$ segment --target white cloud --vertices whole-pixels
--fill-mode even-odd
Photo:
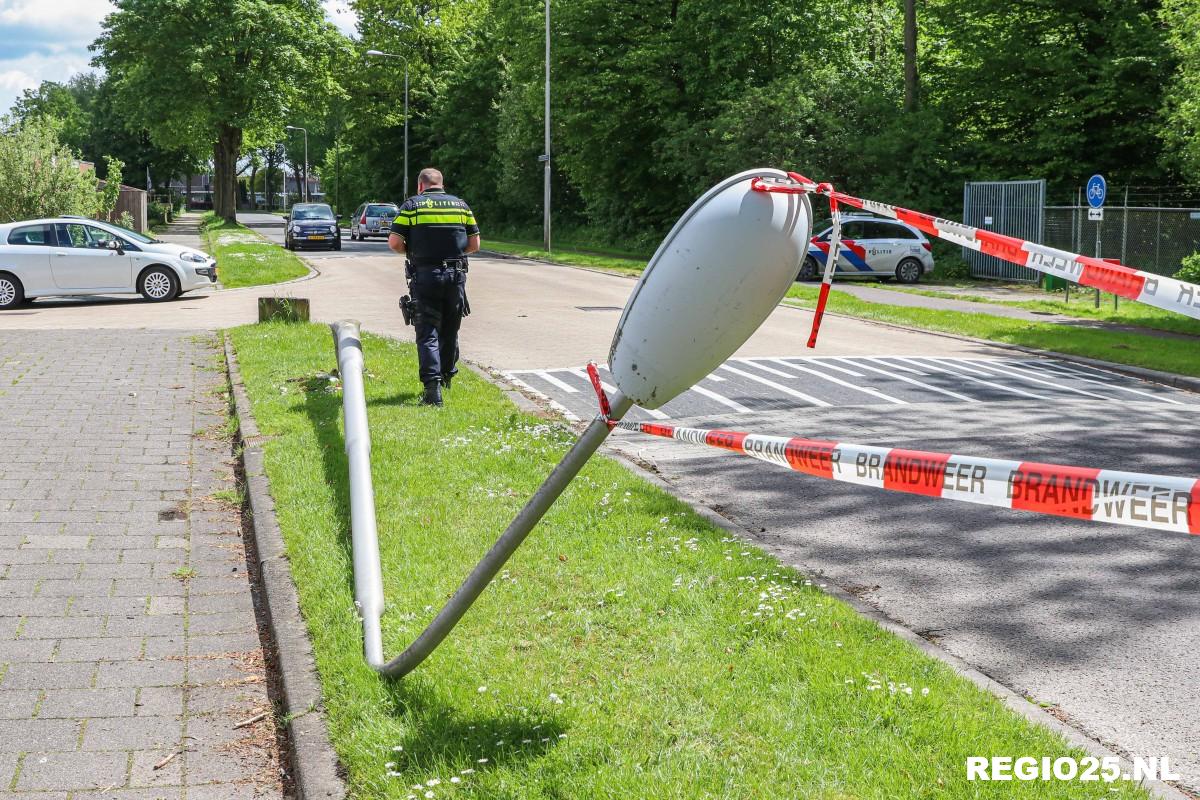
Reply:
[[[101,21],[116,7],[108,0],[0,0],[0,115],[5,114],[23,90],[36,87],[44,80],[63,81],[80,72],[89,70],[92,55],[87,48],[101,32]],[[348,36],[356,36],[357,16],[346,0],[322,0],[327,19]]]

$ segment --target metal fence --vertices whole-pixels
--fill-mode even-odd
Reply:
[[[1089,221],[1087,206],[1050,206],[1045,209],[1045,237],[1041,244],[1089,256],[1120,259],[1123,264],[1152,273],[1170,276],[1180,268],[1182,259],[1200,250],[1200,208],[1182,208],[1105,206],[1103,221]]]
[[[1038,242],[1043,240],[1046,180],[996,182],[967,182],[964,187],[964,202],[963,223],[974,227]],[[1012,281],[1037,282],[1039,275],[1034,271],[964,247],[963,257],[970,267],[972,276]]]
[[[963,222],[971,226],[1017,237],[1086,256],[1118,259],[1124,264],[1152,273],[1171,276],[1179,269],[1183,258],[1200,251],[1200,208],[1162,206],[1161,202],[1185,198],[1168,196],[1181,190],[1160,189],[1133,193],[1125,189],[1122,204],[1105,206],[1103,221],[1091,221],[1080,189],[1074,205],[1045,206],[1045,180],[995,182],[969,182],[964,185]],[[1036,272],[963,247],[963,258],[969,264],[972,276],[1019,282],[1036,282],[1041,278]],[[1158,196],[1159,205],[1136,206],[1139,195],[1151,202]],[[1123,198],[1118,192],[1110,192],[1110,198]]]

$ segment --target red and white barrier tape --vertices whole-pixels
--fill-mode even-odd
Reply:
[[[899,207],[851,196],[837,191],[828,183],[818,184],[797,173],[789,172],[791,183],[776,179],[753,179],[751,187],[754,191],[821,194],[828,197],[832,203],[841,203],[909,224],[925,233],[1012,263],[1159,308],[1200,319],[1200,286],[1134,269],[1103,259],[1076,254]]]
[[[1185,478],[1029,462],[1023,462],[824,441],[682,427],[653,423],[617,422],[615,427],[690,443],[722,448],[818,477],[890,490],[1094,521],[1195,534],[1200,534],[1200,480]]]

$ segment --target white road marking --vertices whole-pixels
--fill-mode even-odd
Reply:
[[[986,364],[978,364],[985,368],[1003,374],[1016,376],[1018,379],[1048,386],[1057,389],[1087,396],[1102,400],[1115,400],[1116,398],[1069,386],[1061,382],[1055,382],[1035,377],[1024,370],[1014,366],[1010,363],[1004,363],[1003,368],[997,367],[991,367]]]
[[[894,362],[902,357],[895,356],[887,357],[880,357],[864,357],[870,360],[883,363],[888,366],[902,371],[920,375],[928,375],[928,373],[914,368],[910,366],[904,366]]]
[[[808,358],[798,358],[793,360],[801,360],[812,363],[838,371],[849,375],[853,377],[866,377],[863,373],[855,371],[829,363],[832,357],[810,357]],[[783,360],[790,365],[793,362]]]
[[[705,379],[710,380],[716,382],[724,382],[726,379],[714,373],[707,375]]]
[[[1084,373],[1062,365],[1062,362],[1046,362],[1039,360],[1027,360],[1017,363],[1022,363],[1050,375],[1062,373],[1071,375],[1077,380],[1101,385],[1116,390],[1147,397],[1166,403],[1180,405],[1189,405],[1163,394],[1157,394],[1131,388],[1116,384],[1111,384],[1088,376]],[[1125,378],[1128,376],[1123,376],[1113,373],[1107,373],[1098,370],[1094,373],[1110,377]],[[1054,364],[1053,369],[1048,365]]]
[[[690,390],[715,401],[730,408],[739,413],[751,413],[750,409],[729,398],[707,389],[697,384],[692,386]]]
[[[941,366],[943,362],[947,362],[961,370],[968,373],[988,378],[992,377],[992,373],[965,365],[963,359],[935,357],[919,357],[926,361],[934,362],[936,365]]]
[[[935,386],[864,363],[857,362],[851,362],[862,368],[874,371],[894,379],[938,393],[972,403],[981,402],[974,398]],[[873,360],[863,356],[862,361]],[[887,364],[891,367],[896,365]]]
[[[792,379],[797,377],[794,373],[784,372],[779,370],[762,364],[757,362],[767,359],[740,358],[742,359],[733,359],[738,363],[753,366],[768,373],[781,377]]]
[[[581,421],[580,417],[575,414],[561,404],[530,385],[516,376],[518,372],[503,372],[504,377],[516,386],[537,398],[545,402],[553,409],[561,414],[570,422],[577,422]]]
[[[669,419],[668,415],[655,409],[650,409],[639,406],[634,407],[656,419]],[[577,369],[565,370],[580,376],[591,386],[591,379],[585,368],[575,368]],[[616,387],[600,379],[600,383],[605,392],[611,395],[615,394],[619,391]]]
[[[817,406],[828,407],[830,403],[808,395],[764,378],[728,365],[723,363],[719,368],[767,386],[787,395],[798,398]]]
[[[550,371],[542,370],[536,370],[531,372],[546,382],[569,393],[578,393],[577,389],[550,374]]]
[[[992,387],[1006,392],[1031,398],[1044,400],[1049,398],[1045,396],[1013,387],[974,377],[970,375],[955,371],[944,365],[938,364],[944,368],[946,372],[960,378]],[[940,360],[931,358],[930,360],[935,362]],[[974,370],[964,370],[967,372],[974,372]],[[908,362],[909,359],[902,359]]]
[[[906,400],[899,399],[870,387],[860,386],[810,368],[784,361],[780,359],[770,359],[771,361],[801,372],[812,374],[823,380],[861,392],[895,404],[908,404]]]

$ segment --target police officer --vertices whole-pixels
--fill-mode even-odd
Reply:
[[[388,244],[393,251],[407,256],[406,273],[415,307],[413,315],[421,381],[425,387],[421,404],[442,406],[442,386],[448,387],[457,371],[459,329],[462,317],[470,312],[466,296],[467,255],[480,249],[480,231],[472,212],[465,202],[445,191],[441,171],[426,167],[418,177],[418,194],[403,203],[392,224]]]

